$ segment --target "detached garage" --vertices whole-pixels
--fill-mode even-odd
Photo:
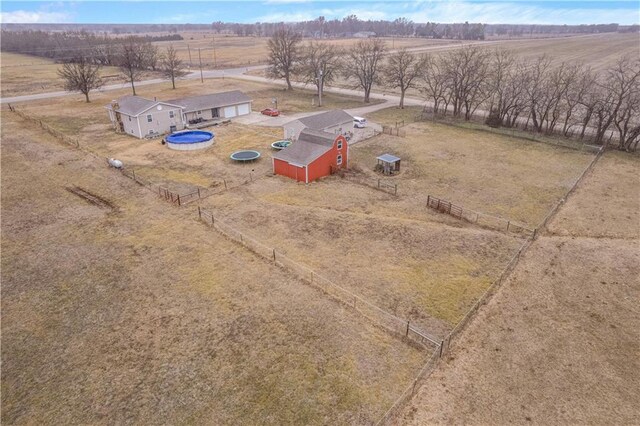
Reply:
[[[300,132],[298,139],[288,147],[273,155],[273,173],[289,177],[298,181],[307,183],[331,174],[336,170],[342,168],[347,168],[349,150],[347,142],[343,135],[337,135],[317,130],[305,129]]]

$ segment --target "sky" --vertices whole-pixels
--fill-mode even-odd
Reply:
[[[140,0],[112,1],[67,1],[53,2],[31,1],[4,1],[0,2],[0,23],[157,23],[209,23],[217,21],[246,23],[263,22],[290,22],[314,19],[321,15],[328,19],[341,18],[353,14],[364,20],[392,20],[403,17],[418,23],[427,22],[451,23],[468,21],[495,24],[501,23],[520,24],[581,24],[616,23],[627,25],[640,23],[640,0],[626,1],[593,1],[575,0],[571,1],[483,0],[400,0],[372,1],[344,0],[340,1],[284,0],[188,1],[184,2]]]

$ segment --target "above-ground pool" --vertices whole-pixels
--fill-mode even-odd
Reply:
[[[237,151],[232,154],[231,154],[230,158],[233,160],[242,162],[251,161],[258,159],[261,155],[260,152],[252,150],[240,150],[242,151]]]
[[[182,132],[174,133],[164,138],[168,147],[175,150],[193,150],[202,149],[212,145],[213,143],[214,135],[212,132],[204,131],[186,131]]]
[[[279,150],[281,150],[291,145],[292,142],[289,140],[278,140],[280,141],[273,142],[271,145],[272,148]]]

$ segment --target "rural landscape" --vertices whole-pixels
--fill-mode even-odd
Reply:
[[[328,3],[244,2],[274,12],[269,20],[202,15],[195,22],[78,20],[57,23],[48,8],[37,9],[52,21],[34,21],[25,1],[3,6],[0,43],[1,167],[2,424],[333,424],[364,425],[488,424],[640,424],[640,22],[600,23],[598,16],[576,23],[495,23],[465,18],[448,23],[404,18],[358,18],[356,2],[342,2],[339,15],[284,19],[280,8],[329,7]],[[473,8],[496,12],[495,3],[476,1]],[[69,5],[78,18],[87,3]],[[124,9],[124,1],[94,6]],[[178,4],[142,2],[170,9]]]

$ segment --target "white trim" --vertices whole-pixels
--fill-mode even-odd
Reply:
[[[136,119],[138,126],[139,133],[138,134],[140,139],[144,138],[142,136],[142,134],[141,127],[139,119],[139,117],[136,117]]]
[[[308,164],[305,168],[305,183],[307,184],[309,183],[308,168]]]

